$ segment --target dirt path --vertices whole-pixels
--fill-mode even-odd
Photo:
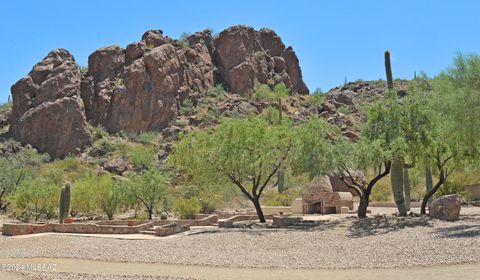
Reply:
[[[386,279],[393,280],[397,279],[438,280],[456,279],[469,280],[477,279],[480,274],[480,264],[468,264],[428,267],[420,267],[396,269],[347,269],[331,270],[325,269],[319,270],[297,269],[272,269],[226,268],[202,266],[172,265],[167,264],[133,263],[105,262],[88,260],[70,259],[36,258],[30,259],[0,259],[0,264],[56,264],[56,272],[87,273],[109,275],[128,275],[163,276],[192,277],[200,279],[253,279],[324,279],[341,280],[354,279],[359,280]],[[0,272],[0,279],[25,279],[19,275],[10,273]]]

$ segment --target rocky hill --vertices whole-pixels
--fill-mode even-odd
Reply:
[[[320,115],[341,129],[344,136],[354,141],[359,137],[360,124],[365,120],[363,106],[382,96],[386,88],[385,82],[377,81],[349,83],[332,89],[325,94],[310,95],[302,79],[302,75],[298,60],[291,47],[286,48],[279,37],[272,30],[264,29],[258,31],[242,25],[226,29],[214,38],[209,31],[198,32],[181,41],[164,36],[161,30],[148,30],[139,42],[130,44],[124,49],[118,46],[109,46],[97,50],[88,57],[88,70],[82,70],[68,51],[64,49],[53,50],[40,62],[36,64],[28,75],[12,86],[13,106],[0,110],[0,127],[4,131],[3,135],[32,146],[40,152],[46,152],[54,158],[61,158],[69,154],[79,155],[95,141],[92,126],[102,126],[110,133],[126,132],[136,134],[147,131],[160,132],[168,145],[181,132],[216,124],[221,116],[246,116],[250,114],[267,114],[278,107],[277,99],[266,96],[254,96],[254,87],[259,87],[264,92],[270,91],[277,85],[284,85],[290,95],[282,97],[282,109],[285,115],[295,121],[303,121],[311,116]],[[405,91],[406,85],[405,81],[396,81],[395,87],[401,92]],[[160,157],[165,157],[171,149],[162,149]]]
[[[87,72],[82,71],[72,55],[66,49],[56,49],[35,65],[29,74],[12,86],[13,107],[9,119],[11,137],[25,144],[30,144],[41,152],[46,152],[56,158],[80,152],[92,143],[92,136],[86,124],[101,125],[112,133],[123,131],[138,132],[164,130],[179,114],[180,106],[186,98],[196,102],[204,97],[215,85],[222,84],[227,91],[243,97],[251,91],[256,83],[266,84],[272,87],[280,83],[284,83],[292,95],[304,95],[310,93],[302,79],[302,75],[298,60],[292,48],[285,46],[275,32],[267,29],[256,30],[243,26],[235,26],[222,31],[215,39],[209,31],[198,32],[192,35],[184,42],[171,39],[160,30],[148,30],[139,42],[130,44],[124,48],[112,46],[102,48],[89,55]]]

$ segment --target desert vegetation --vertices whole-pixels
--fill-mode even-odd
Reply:
[[[247,99],[264,104],[261,111],[244,102],[242,110],[226,113],[213,105],[228,102],[232,95],[220,84],[210,90],[204,99],[184,99],[179,106],[179,117],[171,123],[182,130],[173,136],[154,132],[132,133],[127,132],[109,133],[100,126],[89,126],[94,141],[83,157],[70,156],[63,159],[54,159],[39,153],[30,146],[23,146],[11,139],[1,143],[0,172],[0,209],[22,220],[63,219],[59,203],[63,185],[68,181],[71,186],[71,204],[67,216],[87,216],[104,215],[111,220],[118,214],[131,213],[136,217],[149,219],[169,213],[176,213],[183,218],[191,218],[197,213],[211,213],[228,205],[253,206],[261,223],[265,221],[262,205],[288,205],[304,192],[309,180],[318,175],[337,174],[359,197],[358,217],[365,218],[370,201],[395,201],[400,215],[407,215],[410,200],[422,201],[421,213],[425,215],[428,202],[436,195],[457,193],[468,201],[462,185],[479,183],[480,119],[478,115],[480,107],[480,56],[458,54],[451,66],[432,79],[422,74],[407,83],[406,93],[400,95],[395,88],[387,52],[386,56],[387,86],[384,96],[361,106],[365,116],[364,123],[357,124],[359,138],[352,140],[342,134],[345,128],[328,121],[320,112],[328,101],[327,95],[318,90],[300,100],[315,111],[303,119],[295,118],[289,99],[289,89],[282,83],[273,86],[258,84],[246,95]],[[354,114],[355,109],[339,107],[340,115]],[[363,171],[367,178],[354,176],[353,170]],[[0,106],[2,112],[10,109],[10,103]],[[200,124],[192,127],[192,118]],[[286,186],[279,189],[279,183]]]

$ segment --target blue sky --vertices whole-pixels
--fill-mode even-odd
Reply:
[[[268,27],[276,31],[287,45],[292,45],[299,58],[305,81],[312,92],[317,86],[325,90],[343,83],[345,75],[349,81],[384,78],[383,53],[387,48],[391,50],[394,77],[399,78],[411,78],[414,71],[424,70],[428,75],[434,75],[447,66],[458,51],[469,52],[480,52],[480,1],[444,1],[440,0],[394,1],[364,1],[354,0],[306,1],[297,0],[281,1],[256,0],[228,1],[222,0],[184,1],[106,1],[23,1],[0,1],[0,102],[6,101],[10,92],[10,86],[30,71],[33,65],[47,55],[50,50],[61,47],[68,49],[80,65],[86,65],[89,54],[99,47],[116,44],[124,47],[129,43],[139,40],[144,31],[151,29],[162,29],[166,35],[177,39],[182,32],[194,32],[209,28],[219,31],[236,24],[245,24],[257,28]]]

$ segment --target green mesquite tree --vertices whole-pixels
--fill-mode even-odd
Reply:
[[[281,165],[285,164],[293,145],[293,137],[292,128],[286,121],[279,125],[271,125],[265,120],[259,117],[252,116],[247,119],[224,119],[216,129],[195,131],[185,136],[175,145],[174,152],[169,162],[189,175],[192,182],[198,185],[225,184],[233,184],[251,201],[255,208],[259,219],[262,223],[266,222],[260,203],[260,199],[264,190],[269,186],[274,186],[273,180]]]

